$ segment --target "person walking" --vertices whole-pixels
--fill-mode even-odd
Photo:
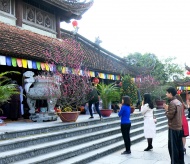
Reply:
[[[131,111],[130,106],[130,97],[128,96],[123,96],[122,99],[122,104],[120,106],[120,110],[118,114],[119,117],[121,117],[121,130],[123,138],[125,144],[125,148],[126,150],[120,154],[131,154],[131,151],[130,146],[131,148],[130,132],[131,125],[130,116]]]
[[[148,151],[152,149],[153,149],[152,143],[154,136],[155,138],[156,132],[156,125],[154,121],[154,117],[153,110],[154,106],[152,101],[151,99],[151,95],[147,93],[145,95],[144,93],[144,98],[142,102],[141,111],[142,115],[143,113],[144,119],[144,132],[145,138],[146,138],[148,142],[148,147],[143,151]]]
[[[90,92],[89,99],[90,99],[88,103],[89,110],[90,114],[90,118],[89,119],[95,118],[93,116],[92,108],[92,104],[94,104],[96,110],[99,115],[100,119],[101,120],[102,120],[102,116],[99,109],[99,102],[100,98],[99,94],[97,90],[93,85],[92,87],[92,91]]]
[[[168,149],[171,161],[171,164],[184,164],[184,155],[182,138],[183,134],[182,129],[182,109],[183,111],[182,103],[178,100],[175,97],[177,93],[176,89],[172,87],[169,87],[166,91],[166,95],[170,102],[169,101],[169,105],[164,104],[164,109],[167,111],[165,112],[167,119],[168,117],[168,128],[169,126],[168,133]]]
[[[186,154],[186,150],[185,146],[186,142],[186,137],[189,136],[189,128],[187,119],[185,115],[185,110],[186,108],[183,101],[181,96],[177,94],[176,97],[182,104],[183,107],[182,112],[182,127],[183,133],[182,140],[184,149],[184,153]]]

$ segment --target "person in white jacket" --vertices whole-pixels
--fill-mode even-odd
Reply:
[[[153,110],[154,106],[152,101],[151,98],[150,94],[146,93],[145,95],[144,93],[144,98],[142,102],[141,111],[142,115],[143,113],[144,119],[144,132],[145,138],[146,138],[148,142],[148,147],[143,151],[148,151],[152,149],[153,149],[152,143],[154,136],[155,138],[156,131],[156,127],[154,119]]]

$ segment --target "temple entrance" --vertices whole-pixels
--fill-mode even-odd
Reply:
[[[31,70],[30,69],[15,67],[1,65],[0,68],[0,73],[12,71],[16,71],[21,73],[19,74],[12,73],[7,75],[6,76],[11,79],[12,82],[17,84],[18,86],[18,91],[22,94],[18,95],[13,95],[10,101],[7,103],[2,104],[0,107],[3,110],[1,111],[0,112],[0,117],[5,118],[6,118],[9,120],[15,121],[21,118],[23,118],[28,119],[30,114],[29,113],[29,109],[28,105],[26,101],[25,91],[24,90],[24,86],[23,73],[29,70]],[[32,69],[32,71],[36,74],[40,73],[41,71],[36,70]]]

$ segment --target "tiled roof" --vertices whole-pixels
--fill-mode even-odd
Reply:
[[[83,14],[93,5],[94,1],[95,0],[90,0],[82,2],[79,2],[75,0],[42,0],[53,5],[58,6],[58,7],[64,9],[62,10],[68,11],[75,15],[80,16]]]
[[[8,25],[0,22],[0,53],[12,56],[21,57],[27,59],[33,59],[41,61],[47,61],[48,56],[44,54],[47,51],[51,51],[51,59],[57,60],[62,64],[66,66],[71,66],[67,60],[69,55],[70,58],[76,54],[80,58],[81,54],[84,60],[83,64],[91,70],[95,70],[103,72],[116,73],[120,74],[121,73],[131,73],[124,65],[122,59],[107,52],[104,49],[96,47],[97,46],[92,47],[92,43],[81,36],[81,37],[74,38],[69,32],[64,31],[63,35],[63,39],[57,39],[48,37],[38,34],[32,32],[27,30],[23,30],[17,27]],[[58,50],[61,55],[59,58],[55,55]],[[80,46],[80,50],[76,48]],[[79,59],[77,58],[74,60],[78,61]]]
[[[85,66],[89,67],[87,68],[93,68],[91,69],[106,71],[116,73],[128,73],[132,74],[134,73],[132,69],[130,67],[126,67],[126,64],[123,59],[102,48],[94,43],[90,41],[78,34],[74,36],[73,35],[72,33],[65,30],[62,30],[62,38],[65,39],[76,37],[74,38],[80,43],[82,48],[83,48],[85,55],[87,59],[86,60]]]

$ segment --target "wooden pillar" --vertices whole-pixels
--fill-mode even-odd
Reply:
[[[21,0],[16,0],[15,3],[15,13],[17,21],[16,19],[16,25],[22,27],[22,23],[23,13],[23,1]]]
[[[56,26],[57,38],[61,38],[60,25],[60,16],[58,15],[56,15]]]

